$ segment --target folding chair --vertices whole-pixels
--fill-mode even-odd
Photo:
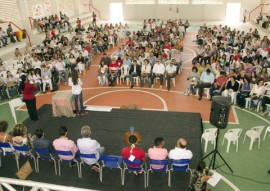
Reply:
[[[80,173],[79,177],[82,178],[82,167],[81,169],[82,164],[85,164],[83,160],[84,159],[96,159],[96,155],[94,154],[89,154],[79,153],[79,158],[80,156],[81,162],[79,164]],[[100,167],[101,166],[97,163],[94,164],[98,165],[99,169]]]
[[[123,170],[121,166],[123,160],[122,157],[118,156],[101,156],[100,159],[102,162],[102,164],[100,170],[100,180],[102,183],[103,177],[103,173],[102,175],[103,169],[103,168],[116,169],[120,169],[121,179],[121,183],[123,186]]]
[[[170,178],[169,180],[170,176],[170,171],[168,169],[168,162],[167,158],[166,160],[156,160],[150,159],[149,164],[149,169],[147,171],[147,188],[149,185],[149,178],[150,178],[149,174],[150,170],[152,173],[155,172],[164,172],[168,173],[168,185],[170,188]],[[163,168],[157,168],[154,166],[152,165],[156,165],[163,166]]]
[[[15,158],[17,165],[17,167],[18,171],[20,167],[19,166],[19,159],[22,158],[27,158],[29,157],[33,159],[34,163],[34,167],[36,172],[37,172],[36,163],[35,157],[34,156],[29,149],[28,146],[13,146],[13,147],[15,150]]]
[[[1,149],[0,156],[0,167],[2,167],[2,163],[1,156],[2,155],[4,156],[8,154],[10,155],[14,154],[14,149],[12,145],[10,143],[6,142],[0,142],[0,151]]]
[[[44,149],[34,148],[35,153],[37,154],[36,161],[37,172],[39,173],[39,159],[43,160],[52,161],[54,162],[55,174],[56,176],[57,174],[57,169],[56,160],[55,158],[49,150],[50,149]]]
[[[171,187],[171,172],[176,171],[186,171],[186,173],[189,169],[190,171],[189,166],[190,161],[191,160],[187,159],[174,160],[172,158],[171,163],[171,167],[169,175],[169,182],[170,180],[169,184]]]

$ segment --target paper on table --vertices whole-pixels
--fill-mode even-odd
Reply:
[[[209,178],[207,182],[212,186],[215,187],[218,182],[219,182],[222,177],[223,176],[216,172],[211,176],[213,177]]]

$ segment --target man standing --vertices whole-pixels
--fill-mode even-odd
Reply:
[[[97,26],[96,21],[96,13],[95,15],[94,11],[92,15],[93,19],[92,23],[93,27],[96,27]]]
[[[61,126],[58,131],[59,131],[59,138],[54,140],[53,143],[53,147],[54,145],[55,150],[66,151],[71,151],[73,155],[71,156],[59,155],[59,158],[65,160],[71,160],[75,159],[76,151],[77,153],[78,149],[76,145],[72,140],[68,139],[67,134],[68,136],[67,129],[65,126]],[[72,161],[71,166],[75,164],[75,162],[73,162]]]
[[[158,59],[155,65],[154,65],[153,69],[152,73],[153,72],[151,80],[152,85],[152,89],[154,85],[153,86],[154,82],[154,80],[157,76],[160,80],[160,89],[162,89],[163,81],[163,77],[165,70],[165,66],[159,62],[161,61],[159,60]]]
[[[138,77],[139,76],[140,78],[141,73],[141,69],[139,65],[137,64],[137,60],[133,60],[133,64],[132,64],[130,69],[129,72],[130,76],[129,74],[130,86],[130,88],[133,88],[134,84],[134,80],[133,79],[134,77]]]
[[[163,148],[165,144],[165,142],[163,138],[161,137],[157,137],[155,140],[155,146],[153,148],[149,148],[148,153],[149,158],[155,160],[165,160],[167,158],[168,154],[168,152],[166,148]],[[152,168],[156,169],[160,169],[163,168],[163,165],[153,165]]]
[[[246,9],[243,14],[243,23],[247,22],[246,21],[246,17],[247,19],[248,13]]]
[[[7,44],[7,36],[6,32],[2,30],[2,27],[0,27],[0,39],[2,42],[3,46],[6,46]]]
[[[9,23],[7,30],[6,29],[7,33],[7,36],[10,37],[10,41],[13,43],[17,42],[16,41],[14,38],[14,35],[13,30],[10,24]]]
[[[170,84],[171,78],[175,78],[176,74],[176,70],[177,70],[175,65],[174,64],[173,60],[172,60],[169,65],[166,66],[166,72],[167,88],[168,92],[170,89]]]
[[[187,143],[186,139],[180,138],[177,142],[175,149],[172,149],[169,153],[169,158],[175,160],[186,159],[190,159],[194,156],[193,155],[191,151],[186,149]]]
[[[214,76],[210,69],[208,69],[204,72],[203,72],[200,78],[200,85],[198,86],[199,88],[199,96],[198,100],[201,100],[202,98],[204,88],[210,88],[214,81]]]
[[[95,140],[90,138],[91,132],[91,130],[89,126],[84,126],[81,128],[81,132],[82,138],[77,139],[78,150],[79,148],[80,153],[87,154],[95,154],[95,158],[83,158],[83,161],[87,164],[91,166],[91,169],[96,170],[94,171],[99,172],[100,169],[99,168],[96,164],[98,162],[99,158],[104,152],[104,147],[101,147],[99,143]]]

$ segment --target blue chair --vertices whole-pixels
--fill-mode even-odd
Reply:
[[[1,155],[5,156],[7,154],[14,154],[14,149],[12,145],[10,143],[6,142],[0,142],[0,151],[1,149],[0,156],[0,167],[2,167]]]
[[[176,160],[172,159],[171,162],[171,167],[170,172],[177,171],[186,171],[186,172],[191,169],[189,167],[190,159],[182,159]],[[169,173],[169,186],[171,186],[171,173]]]
[[[77,167],[78,175],[80,178],[80,173],[79,164],[77,160],[73,158],[73,155],[71,151],[67,151],[55,150],[55,151],[59,158],[58,163],[58,168],[59,172],[58,174],[60,177],[61,173],[61,162],[70,163],[75,162]],[[65,160],[60,158],[60,156],[72,156],[73,159],[69,160]]]
[[[13,147],[15,150],[15,157],[17,165],[17,169],[19,170],[19,159],[22,158],[29,158],[29,157],[33,159],[34,163],[34,167],[36,172],[37,172],[36,163],[35,157],[34,156],[29,149],[28,146],[13,146]]]
[[[82,167],[81,169],[82,164],[84,164],[83,158],[84,159],[96,159],[96,155],[94,154],[89,154],[79,153],[79,158],[80,156],[81,162],[79,164],[80,173],[79,177],[82,178]],[[98,165],[99,169],[100,167],[101,166],[97,163],[94,164]]]
[[[39,159],[43,160],[52,161],[54,162],[55,171],[55,175],[57,175],[57,169],[56,160],[55,158],[49,150],[48,148],[46,149],[34,148],[34,150],[37,155],[36,162],[37,171],[39,174]]]
[[[123,174],[122,181],[122,185],[124,185],[125,177],[125,170],[127,170],[131,172],[136,172],[140,171],[144,173],[144,185],[146,189],[146,169],[145,171],[146,166],[144,164],[142,160],[137,160],[131,161],[127,159],[124,158],[124,165]],[[138,167],[132,167],[129,165],[135,165]]]
[[[149,174],[150,170],[153,174],[153,172],[164,172],[168,173],[168,186],[170,186],[170,178],[169,180],[170,176],[170,171],[168,169],[168,161],[167,159],[163,160],[156,160],[150,159],[149,164],[149,168],[147,172],[147,188],[149,185],[149,176],[150,178]],[[157,169],[158,168],[153,168],[153,165],[158,165],[163,166],[163,168]]]
[[[122,157],[118,156],[106,156],[104,155],[100,157],[100,159],[102,162],[102,164],[100,170],[100,180],[102,183],[102,177],[103,179],[102,174],[103,176],[102,172],[102,168],[103,168],[107,167],[105,168],[116,169],[120,169],[121,177],[121,184],[123,184],[123,170],[121,166],[123,160]]]

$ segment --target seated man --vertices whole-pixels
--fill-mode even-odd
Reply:
[[[234,103],[235,95],[239,89],[240,85],[236,80],[236,78],[237,77],[234,76],[230,77],[230,78],[226,86],[226,88],[223,92],[222,94],[225,98],[226,97],[230,96],[231,97],[231,101],[232,105]]]
[[[50,141],[44,138],[44,132],[42,128],[39,128],[35,130],[35,134],[36,138],[35,139],[32,143],[33,143],[33,147],[39,149],[47,149],[51,152],[55,150],[54,149]]]
[[[68,80],[68,76],[66,71],[65,68],[65,63],[63,62],[61,56],[60,58],[59,56],[58,61],[55,65],[55,68],[58,74],[58,75],[59,78],[58,83],[60,83],[60,80],[63,79],[64,83],[67,84]]]
[[[44,93],[45,93],[47,84],[49,84],[50,90],[51,91],[53,91],[52,83],[51,76],[52,78],[51,72],[48,66],[47,67],[43,67],[42,72],[41,70],[41,75],[43,86],[42,84],[43,92]]]
[[[154,80],[157,76],[160,80],[160,89],[162,88],[163,82],[163,78],[165,70],[165,66],[162,64],[161,64],[160,60],[157,60],[156,63],[153,68],[152,73],[151,84],[152,82],[152,89],[154,85],[153,86],[154,82]]]
[[[154,147],[149,149],[148,151],[148,155],[150,159],[157,160],[165,160],[167,158],[168,154],[168,152],[166,148],[163,148],[165,144],[165,142],[163,138],[161,137],[157,137],[155,140],[155,145]],[[163,165],[153,165],[152,167],[155,169],[159,169],[163,168]]]
[[[166,66],[166,71],[165,74],[166,72],[167,87],[168,92],[170,89],[170,84],[171,78],[175,78],[176,74],[176,70],[177,70],[176,66],[175,66],[173,61],[171,61],[169,65]]]
[[[130,68],[129,73],[130,74],[129,77],[130,84],[130,88],[133,88],[134,84],[134,82],[133,77],[137,77],[139,76],[140,78],[141,73],[141,69],[139,65],[137,64],[137,60],[133,60],[133,63]]]
[[[108,77],[107,77],[109,82],[109,86],[114,86],[115,84],[116,79],[117,81],[118,73],[118,64],[116,63],[115,58],[112,58],[112,60],[109,65],[109,68]]]
[[[186,159],[190,159],[194,156],[193,155],[191,151],[186,149],[187,143],[186,139],[180,138],[177,142],[175,149],[172,149],[169,153],[169,158],[175,160]]]
[[[204,72],[203,72],[200,78],[200,83],[198,87],[199,87],[199,96],[198,100],[201,100],[202,98],[204,88],[210,88],[214,81],[214,76],[210,69],[208,69]]]
[[[213,95],[214,97],[214,92],[215,92],[220,95],[221,95],[221,94],[224,90],[227,80],[227,77],[225,75],[227,74],[223,71],[221,71],[219,77],[218,76],[216,80],[214,84],[213,82],[213,86],[210,89],[210,100],[212,100]]]
[[[141,72],[140,87],[144,86],[143,85],[143,83],[145,79],[148,81],[148,86],[150,89],[151,85],[151,66],[148,59],[144,59],[143,64],[141,68]]]
[[[59,138],[54,140],[53,143],[53,147],[54,145],[55,150],[66,151],[71,151],[73,155],[74,156],[69,156],[59,155],[59,158],[65,160],[70,160],[75,159],[76,153],[78,150],[77,146],[76,145],[73,140],[68,139],[67,134],[68,136],[67,129],[65,126],[61,126],[58,131],[59,131]],[[71,166],[75,164],[75,162],[73,162],[72,161]]]
[[[139,148],[136,147],[135,144],[137,141],[137,137],[134,135],[130,135],[128,140],[130,145],[131,146],[128,146],[122,149],[121,153],[122,157],[131,161],[136,160],[143,160],[141,161],[145,162],[145,154],[143,150]],[[138,167],[138,165],[133,165],[130,167]],[[136,174],[137,176],[137,172],[133,172]]]
[[[96,164],[98,162],[100,155],[102,155],[104,152],[104,147],[101,147],[99,143],[95,140],[90,138],[91,132],[91,130],[89,126],[84,126],[81,128],[81,132],[82,138],[77,139],[78,150],[79,148],[80,153],[87,154],[95,154],[96,159],[92,158],[91,159],[87,158],[83,158],[83,162],[91,166],[91,169],[95,170],[97,173],[100,170]]]

